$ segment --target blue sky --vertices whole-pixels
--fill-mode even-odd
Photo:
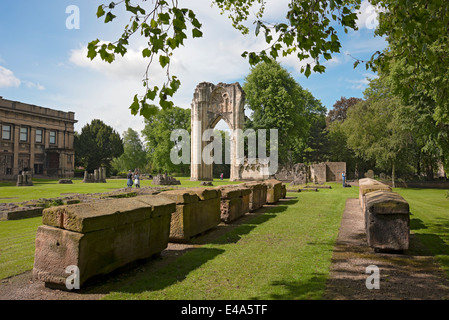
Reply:
[[[78,122],[74,130],[80,131],[85,124],[96,118],[101,119],[122,134],[129,126],[139,131],[144,127],[143,118],[131,115],[128,108],[134,95],[143,93],[141,81],[148,61],[141,57],[141,51],[145,44],[144,38],[137,38],[132,41],[128,54],[109,65],[98,59],[91,61],[86,57],[88,42],[97,39],[114,42],[122,32],[130,16],[120,15],[113,23],[105,24],[95,16],[98,5],[110,1],[84,0],[18,0],[14,1],[3,1],[0,11],[0,94],[3,98],[66,111],[73,111]],[[203,39],[188,39],[172,59],[171,71],[181,80],[181,87],[174,99],[176,105],[189,109],[196,84],[205,81],[214,83],[223,82],[227,83],[242,82],[250,70],[247,61],[240,56],[243,51],[267,47],[261,40],[251,35],[245,37],[233,29],[227,17],[220,15],[217,7],[210,7],[211,0],[180,0],[179,4],[193,9],[202,23]],[[280,61],[302,87],[307,89],[329,109],[342,97],[363,97],[363,92],[367,85],[367,79],[375,76],[372,72],[366,71],[363,65],[353,69],[354,61],[348,54],[361,59],[367,59],[377,50],[382,50],[386,45],[384,40],[374,36],[375,13],[365,0],[359,16],[359,32],[340,33],[342,51],[327,63],[327,71],[323,74],[313,74],[307,79],[298,72],[302,64],[293,57],[285,58]],[[265,20],[277,21],[285,16],[288,0],[268,0]],[[72,17],[73,11],[66,12],[70,5],[79,9],[79,29],[67,29],[66,20]],[[164,70],[156,69],[151,73],[156,83],[165,80]]]

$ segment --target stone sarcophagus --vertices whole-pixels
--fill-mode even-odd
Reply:
[[[34,277],[46,283],[47,286],[64,287],[69,276],[65,269],[72,267],[76,267],[78,271],[78,280],[80,285],[97,275],[105,275],[119,268],[136,261],[149,258],[159,253],[167,247],[169,239],[170,223],[171,215],[176,209],[175,202],[160,196],[148,195],[125,199],[113,199],[48,208],[43,211],[43,225],[38,228],[36,238],[35,258],[33,272]]]
[[[266,203],[271,204],[273,204],[279,201],[282,197],[282,182],[279,181],[274,179],[270,179],[272,180],[268,180],[264,181],[264,182],[267,187],[267,194]]]
[[[409,246],[410,222],[410,216],[409,205],[405,199],[397,193],[381,191],[374,191],[366,194],[365,226],[368,244],[371,247],[379,251],[400,251],[407,250]]]
[[[220,215],[220,203],[221,191],[213,188],[201,188],[193,188],[177,190],[165,191],[159,194],[162,196],[172,200],[176,203],[176,209],[171,219],[170,232],[170,240],[174,242],[187,242],[193,237],[203,233],[217,226],[221,222]]]
[[[368,178],[364,178],[359,180],[359,201],[363,212],[365,212],[365,204],[366,200],[365,198],[368,193],[375,191],[380,191],[378,190],[390,192],[392,191],[391,187],[380,182],[376,180]]]
[[[252,191],[251,192],[249,196],[249,208],[250,212],[252,212],[262,207],[266,204],[267,196],[267,186],[265,183],[261,182],[248,182],[243,184],[245,187],[250,189]]]
[[[223,186],[217,187],[221,193],[221,202],[220,206],[221,210],[221,221],[228,223],[233,221],[244,215],[249,212],[250,208],[249,206],[251,190],[250,189],[240,185],[230,185],[228,186]]]

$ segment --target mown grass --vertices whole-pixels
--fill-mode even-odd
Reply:
[[[32,269],[34,261],[35,239],[37,228],[41,223],[42,219],[41,217],[12,221],[0,221],[0,279],[2,279],[16,275],[17,275]]]
[[[126,179],[108,179],[106,183],[83,183],[81,179],[72,179],[73,184],[58,184],[58,180],[33,179],[33,186],[17,187],[13,182],[2,182],[0,185],[0,203],[21,202],[29,200],[44,198],[53,198],[62,197],[68,194],[77,194],[98,193],[107,192],[126,187]],[[179,181],[180,179],[182,187],[199,187],[201,182],[197,181],[190,181],[190,177],[176,177]],[[232,182],[227,179],[221,180],[217,179],[212,183],[216,186],[228,184],[233,184],[240,183],[242,182]],[[141,187],[158,186],[153,184],[152,185],[152,180],[141,180]]]
[[[402,195],[408,202],[410,206],[411,216],[410,226],[412,231],[418,238],[437,259],[440,263],[442,268],[449,278],[449,200],[446,196],[447,190],[431,189],[415,189],[397,188],[394,191]]]
[[[120,291],[108,294],[104,299],[163,299],[176,300],[181,299],[194,300],[286,299],[320,299],[323,294],[330,267],[332,254],[346,200],[349,197],[357,197],[357,188],[344,189],[337,185],[333,185],[333,189],[316,192],[288,193],[289,199],[266,213],[245,223],[213,242],[186,253],[166,268],[155,271],[148,270]]]

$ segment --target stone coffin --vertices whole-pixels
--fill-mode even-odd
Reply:
[[[176,203],[176,212],[172,215],[170,229],[170,241],[179,242],[187,242],[193,237],[203,233],[215,227],[221,222],[220,215],[220,202],[221,191],[213,188],[203,188],[193,188],[160,192],[160,195],[172,200]]]
[[[47,286],[64,287],[69,274],[65,271],[67,267],[76,266],[79,271],[79,285],[95,276],[107,274],[130,263],[149,258],[159,253],[168,246],[171,214],[176,211],[176,204],[171,200],[158,196],[140,196],[130,199],[117,199],[101,200],[94,202],[55,207],[45,209],[43,213],[43,225],[38,228],[36,238],[35,258],[33,272],[34,277],[45,282]]]
[[[365,195],[371,192],[380,190],[390,192],[392,191],[391,187],[375,180],[371,179],[367,180],[363,179],[360,180],[364,180],[361,185],[359,180],[359,200],[363,213],[365,210]]]
[[[221,222],[229,223],[248,213],[250,209],[249,205],[250,199],[251,189],[245,187],[241,185],[232,185],[228,186],[223,186],[217,187],[221,193],[221,202],[220,206],[221,212]]]
[[[379,251],[400,251],[407,250],[409,246],[410,222],[410,218],[409,205],[405,199],[398,194],[393,192],[378,191],[374,191],[367,194],[366,195],[365,225],[367,237],[368,245],[373,248]]]
[[[252,212],[262,207],[266,204],[267,196],[267,185],[262,182],[247,182],[249,183],[244,183],[244,186],[249,189],[250,189],[249,202],[249,208],[250,212]]]
[[[267,196],[266,203],[271,204],[273,204],[277,202],[281,199],[282,195],[282,182],[272,179],[273,180],[268,180],[264,181],[264,182],[267,187]]]
[[[283,184],[281,186],[281,198],[284,199],[286,198],[287,191],[286,186],[287,185]]]

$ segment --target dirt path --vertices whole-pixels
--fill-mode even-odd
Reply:
[[[434,257],[427,253],[426,249],[412,233],[410,240],[410,248],[403,254],[396,254],[376,253],[367,245],[364,227],[364,218],[357,199],[347,199],[346,206],[333,256],[333,263],[331,267],[331,273],[326,290],[325,299],[340,300],[413,300],[421,299],[426,300],[449,300],[449,281],[440,268]],[[366,280],[372,275],[372,271],[367,272],[366,268],[371,265],[378,266],[380,278],[380,289],[367,289]]]

